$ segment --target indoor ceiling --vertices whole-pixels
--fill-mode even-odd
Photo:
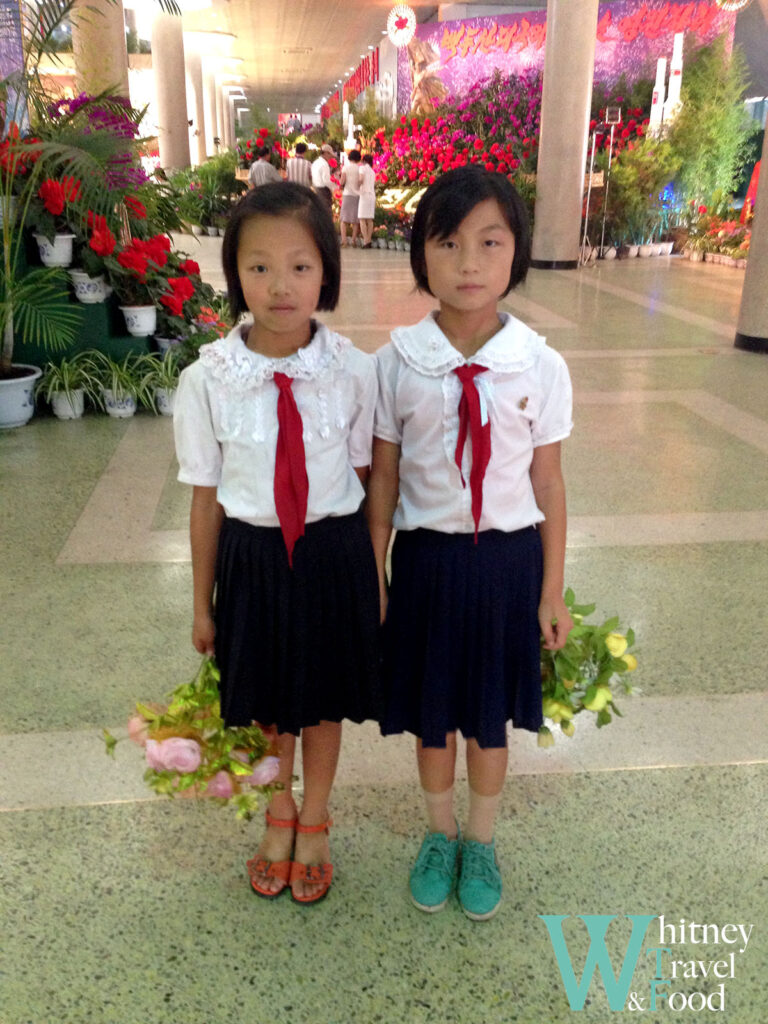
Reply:
[[[250,103],[270,107],[273,112],[310,112],[338,86],[336,81],[358,66],[361,58],[382,39],[388,14],[396,0],[212,0],[212,5],[198,10],[207,0],[178,0],[184,11],[184,29],[231,33],[231,55],[239,60],[232,71],[242,78],[240,82]],[[737,41],[739,37],[739,22],[743,22],[748,39],[757,33],[760,52],[751,62],[755,67],[765,63],[765,28],[768,21],[768,0],[755,0],[737,23]],[[527,9],[546,7],[546,0],[465,0],[458,8],[474,6]],[[421,0],[409,0],[420,23],[437,18],[438,5]]]
[[[395,0],[214,0],[212,8],[184,14],[184,28],[233,33],[232,55],[242,59],[235,72],[243,77],[242,85],[250,101],[284,112],[312,112],[319,102],[336,88],[336,82],[381,40],[388,14]],[[420,23],[437,15],[438,5],[420,0],[409,0]],[[521,6],[532,8],[540,4],[528,2]],[[489,7],[488,0],[483,0],[483,6]],[[508,1],[501,6],[515,6]]]

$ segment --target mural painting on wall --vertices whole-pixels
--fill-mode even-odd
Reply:
[[[546,10],[419,25],[411,43],[398,52],[398,111],[428,115],[445,97],[459,95],[477,81],[489,77],[496,68],[509,75],[543,68],[546,33]],[[671,50],[673,36],[680,31],[693,34],[697,46],[705,45],[726,31],[732,44],[735,14],[722,10],[713,0],[678,1],[662,0],[621,0],[599,6],[595,58],[595,80],[610,83],[624,73],[631,79],[654,77],[657,56]]]
[[[4,79],[21,69],[24,63],[22,41],[20,11],[18,0],[0,0],[0,79]],[[8,122],[15,121],[21,124],[26,123],[27,115],[26,109],[19,106],[17,93],[14,89],[9,88],[5,106],[0,108],[0,128],[7,130]]]

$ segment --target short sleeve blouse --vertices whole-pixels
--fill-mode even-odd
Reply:
[[[244,339],[251,325],[246,322],[218,341],[201,347],[199,359],[181,373],[174,411],[174,430],[181,483],[217,488],[217,497],[227,515],[256,525],[279,526],[274,503],[274,464],[278,429],[276,371],[294,378],[292,389],[302,420],[309,488],[307,522],[357,511],[365,494],[354,468],[370,465],[373,421],[377,384],[374,358],[354,348],[351,342],[318,323],[310,343],[288,358],[270,359],[248,349]]]
[[[470,489],[461,483],[470,479],[471,443],[465,444],[461,474],[454,460],[459,428],[458,408],[463,387],[453,370],[466,363],[483,365],[488,369],[474,378],[491,424],[491,455],[484,479],[481,530],[497,529],[509,532],[540,522],[545,518],[536,503],[529,475],[534,448],[565,439],[572,430],[572,388],[564,358],[546,345],[545,339],[509,314],[501,314],[502,328],[467,361],[437,326],[433,312],[417,325],[393,330],[391,342],[377,352],[379,391],[374,430],[375,437],[400,445],[400,501],[394,517],[395,529],[427,528],[448,533],[474,532]]]

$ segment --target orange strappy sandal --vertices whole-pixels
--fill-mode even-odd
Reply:
[[[318,865],[307,865],[295,861],[291,864],[289,883],[293,901],[302,904],[317,903],[327,895],[332,883],[333,867],[332,863],[325,863]],[[302,880],[312,884],[321,883],[321,887],[315,894],[305,897],[297,897],[292,888],[294,881]],[[333,823],[331,819],[320,825],[308,826],[296,823],[296,834],[315,834],[321,832],[328,832]]]
[[[264,899],[273,899],[282,894],[288,885],[291,877],[293,863],[291,859],[277,862],[271,861],[257,855],[247,862],[248,871],[252,888],[255,893]],[[298,819],[287,820],[273,818],[268,809],[265,813],[265,818],[267,825],[295,830],[298,826]],[[262,887],[258,877],[260,875],[275,878],[283,882],[282,887],[276,891],[271,891]]]

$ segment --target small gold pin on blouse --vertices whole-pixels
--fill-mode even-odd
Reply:
[[[526,409],[529,400],[527,395],[520,400],[518,404],[519,409],[523,411]]]

